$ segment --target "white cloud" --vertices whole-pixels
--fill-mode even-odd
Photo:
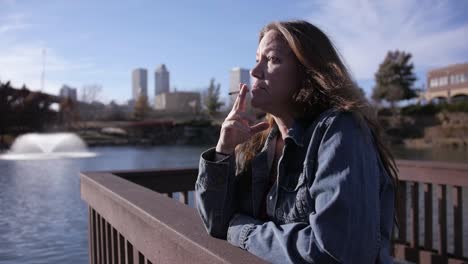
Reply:
[[[25,16],[26,15],[17,13],[18,14],[11,14],[4,17],[0,18],[0,36],[7,33],[14,32],[18,30],[25,29],[32,25],[25,22]]]
[[[16,2],[16,0],[0,0],[0,5],[5,6],[13,6]]]
[[[0,47],[0,80],[5,81],[10,80],[14,86],[20,86],[24,84],[29,88],[33,90],[37,90],[41,88],[41,77],[45,61],[45,72],[44,91],[56,94],[63,83],[66,82],[64,76],[72,74],[74,71],[91,69],[94,66],[88,61],[84,60],[72,63],[61,56],[51,49],[44,49],[44,45],[38,44],[18,45],[8,48]],[[45,50],[45,56],[42,55]]]
[[[429,0],[425,1],[413,0],[390,0],[382,1],[360,0],[327,0],[308,7],[315,11],[309,16],[309,21],[315,24],[325,31],[333,40],[350,68],[356,79],[361,80],[373,79],[374,74],[388,51],[398,49],[412,53],[416,71],[425,71],[430,68],[456,63],[466,62],[468,53],[468,23],[466,19],[460,23],[457,19],[463,18],[465,8],[453,7],[454,1],[441,1]]]
[[[23,14],[9,14],[0,19],[0,81],[11,81],[13,86],[18,87],[24,84],[31,90],[37,90],[41,89],[41,79],[43,68],[45,69],[44,91],[57,95],[59,89],[68,78],[78,71],[87,71],[92,72],[94,67],[91,59],[87,58],[72,62],[52,48],[48,48],[46,42],[32,40],[22,36],[32,25],[27,22],[27,17]]]

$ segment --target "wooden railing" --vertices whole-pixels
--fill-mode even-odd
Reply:
[[[468,236],[464,235],[464,221],[468,221],[463,212],[463,193],[468,186],[468,165],[438,162],[416,161],[398,161],[399,175],[399,195],[398,199],[399,207],[398,217],[399,227],[395,230],[394,249],[394,258],[420,263],[468,263],[468,252],[463,251]],[[447,237],[450,231],[452,238]],[[453,194],[450,200],[449,194]],[[449,247],[454,248],[449,251]]]
[[[197,175],[197,169],[176,169],[172,170],[121,171],[108,173],[81,173],[81,197],[89,204],[89,253],[90,263],[249,263],[264,263],[262,260],[242,250],[229,245],[226,241],[213,238],[207,234],[196,211],[187,205],[195,203],[189,196],[194,187]],[[399,229],[395,229],[393,253],[397,260],[406,260],[418,263],[468,263],[467,253],[463,252],[463,245],[467,242],[463,232],[463,188],[468,187],[468,165],[430,162],[397,161],[400,172],[400,190],[398,199],[401,205],[398,214]],[[434,189],[438,200],[436,211],[432,200]],[[434,222],[437,226],[435,235],[432,231]],[[424,191],[423,197],[419,197],[421,187]],[[453,238],[449,239],[449,231],[453,231]],[[447,199],[451,192],[454,199]],[[447,216],[451,207],[452,217]],[[434,211],[437,217],[434,221]]]
[[[81,197],[89,204],[89,257],[90,263],[118,263],[122,264],[177,263],[264,263],[263,261],[245,251],[230,245],[226,241],[210,237],[206,232],[196,211],[188,206],[188,191],[194,189],[194,185],[197,175],[197,169],[180,169],[176,170],[142,171],[101,173],[81,173]],[[170,197],[173,193],[178,193],[183,204]]]

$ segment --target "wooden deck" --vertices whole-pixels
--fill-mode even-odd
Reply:
[[[266,263],[247,252],[232,246],[225,241],[213,238],[206,233],[196,210],[186,205],[192,202],[189,197],[197,177],[197,168],[189,169],[99,172],[86,172],[81,174],[81,197],[89,204],[89,249],[90,263],[253,263]],[[463,188],[468,187],[468,165],[433,162],[397,161],[400,172],[400,194],[399,198],[401,205],[399,215],[400,228],[395,231],[393,254],[398,261],[420,263],[468,263],[467,252],[463,252],[463,246],[467,239],[463,234],[464,215],[463,210]],[[434,195],[437,195],[437,204],[432,203]],[[453,199],[446,199],[451,192]]]

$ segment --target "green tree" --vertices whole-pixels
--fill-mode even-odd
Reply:
[[[52,102],[49,95],[38,92],[31,92],[25,85],[20,89],[16,89],[11,86],[10,82],[0,83],[0,134],[4,135],[4,134],[12,132],[16,133],[19,131],[40,131],[49,123],[54,120],[55,114],[50,108]]]
[[[50,108],[52,101],[49,95],[40,92],[36,92],[30,91],[24,84],[20,91],[25,95],[22,99],[20,104],[14,107],[16,113],[18,113],[18,122],[17,126],[25,126],[34,131],[40,131],[44,129],[48,123],[49,123],[55,119],[56,115]]]
[[[137,100],[134,108],[133,115],[135,118],[140,120],[143,119],[149,115],[150,109],[148,102],[148,97],[143,95],[141,95]]]
[[[382,100],[389,101],[394,110],[395,102],[416,97],[416,94],[413,85],[416,80],[416,75],[413,73],[414,65],[410,62],[412,54],[397,50],[395,51],[389,51],[384,60],[380,65],[375,77],[376,84],[373,90],[372,98],[379,102]]]
[[[210,81],[210,84],[206,91],[206,92],[204,100],[204,104],[206,108],[208,115],[213,116],[218,112],[220,108],[224,103],[220,101],[219,94],[220,96],[220,84],[215,85],[215,80],[213,77]]]
[[[80,119],[79,111],[77,109],[77,102],[70,98],[71,97],[61,98],[60,102],[59,121],[68,129],[72,128],[74,124],[76,124]]]
[[[356,84],[356,85],[358,92],[360,95],[361,96],[364,98],[366,98],[366,94],[363,88]]]
[[[13,106],[12,108],[11,92],[13,89],[11,86],[10,82],[2,83],[0,80],[0,137],[0,149],[5,146],[4,136],[7,132],[7,130],[12,124]]]

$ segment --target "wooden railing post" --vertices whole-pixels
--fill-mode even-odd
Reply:
[[[118,252],[118,234],[116,230],[112,226],[112,243],[113,259],[113,263],[117,264],[119,259]]]
[[[101,219],[102,219],[100,215],[98,213],[97,217],[98,227],[98,263],[104,263],[103,260],[103,256],[102,251],[103,253],[103,248],[102,223]]]
[[[112,233],[111,226],[108,221],[106,224],[107,232],[106,231],[107,240],[107,260],[109,264],[113,264],[114,262],[112,256],[113,258],[112,249],[113,249],[112,242]]]
[[[438,215],[439,244],[438,251],[440,255],[446,255],[447,251],[447,200],[446,185],[437,185],[438,207],[439,208]]]
[[[433,208],[432,202],[433,194],[432,188],[432,184],[428,183],[424,184],[424,247],[429,250],[433,249],[432,241],[433,243],[432,226],[433,222],[432,220],[433,212],[432,208]]]
[[[180,192],[179,195],[179,201],[187,205],[188,205],[188,191],[183,191],[185,192]]]
[[[126,250],[125,239],[120,233],[119,236],[119,240],[118,238],[119,244],[119,264],[126,264]]]
[[[402,242],[406,242],[407,240],[407,212],[406,208],[407,194],[407,185],[405,181],[400,181],[399,184],[398,191],[398,195],[399,195],[397,203],[398,203],[398,220],[399,224],[398,229],[398,240]]]
[[[413,182],[411,186],[411,213],[412,233],[411,237],[410,244],[413,248],[415,248],[419,247],[419,197],[418,188],[419,184],[417,182]]]
[[[107,256],[107,242],[106,221],[104,217],[101,217],[101,221],[102,237],[102,247],[103,263],[107,264],[108,263]]]
[[[454,235],[454,254],[457,255],[462,255],[463,249],[463,223],[462,216],[463,218],[462,211],[463,206],[462,195],[462,188],[459,186],[455,186],[453,189],[453,207]]]
[[[96,242],[96,232],[95,217],[95,213],[92,207],[88,206],[89,224],[88,222],[89,232],[89,239],[88,243],[89,249],[89,263],[92,264],[96,264],[96,258],[95,260],[96,254],[95,244]]]

